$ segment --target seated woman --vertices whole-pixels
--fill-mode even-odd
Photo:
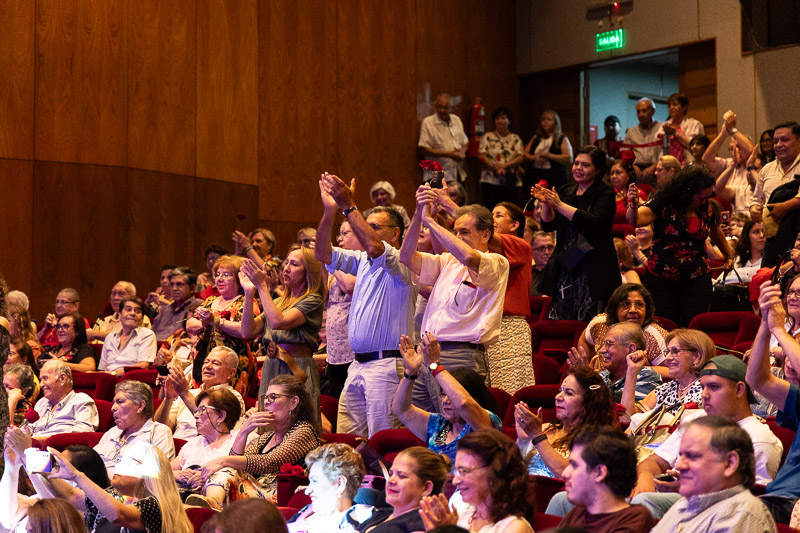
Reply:
[[[124,298],[120,303],[119,308],[121,329],[110,333],[104,340],[98,369],[119,376],[124,373],[126,367],[135,367],[147,369],[156,357],[157,345],[156,336],[153,331],[143,326],[144,312],[145,303],[137,297]]]
[[[662,377],[667,375],[667,369],[661,366],[665,358],[664,353],[666,346],[665,338],[668,332],[654,321],[655,306],[652,298],[648,290],[640,284],[632,283],[626,283],[619,286],[614,292],[608,302],[605,313],[601,313],[593,318],[579,338],[578,347],[583,349],[591,360],[596,354],[596,347],[601,345],[611,325],[626,321],[635,323],[642,327],[646,341],[647,365],[652,366]],[[599,358],[594,358],[592,367],[599,371],[604,368]]]
[[[360,533],[410,533],[425,530],[420,513],[421,500],[425,497],[439,495],[450,471],[451,463],[447,456],[437,454],[429,449],[421,447],[410,447],[400,452],[395,458],[389,471],[390,475],[386,485],[386,503],[391,507],[374,511],[373,516],[356,527]]]
[[[734,250],[737,255],[734,265],[735,273],[732,269],[724,277],[725,284],[736,283],[749,283],[752,279],[753,275],[760,269],[765,245],[766,242],[763,222],[750,220],[745,223],[741,233],[742,238],[738,239]],[[720,277],[715,281],[720,281],[724,275],[720,274]]]
[[[670,406],[670,413],[675,414],[682,404],[693,402],[700,404],[702,400],[702,390],[699,377],[700,371],[705,363],[717,354],[713,340],[702,331],[690,329],[676,329],[667,335],[666,340],[667,347],[665,365],[668,370],[668,375],[672,380],[659,386],[640,401],[632,405],[625,405],[626,412],[632,416],[631,428],[641,421],[642,416],[633,416],[637,413],[645,413],[661,405]],[[627,388],[636,386],[633,381],[626,381],[623,395],[625,399]],[[632,363],[640,367],[645,365],[643,360]],[[661,423],[669,423],[668,419]]]
[[[36,358],[38,368],[42,367],[47,360],[58,359],[63,360],[72,371],[90,372],[96,370],[96,364],[93,350],[87,343],[87,339],[84,319],[79,313],[75,312],[62,316],[55,327],[58,344],[54,346]]]
[[[3,368],[3,384],[8,396],[8,400],[9,412],[12,418],[11,421],[13,425],[18,426],[25,421],[25,413],[33,407],[38,396],[39,389],[33,370],[28,365],[20,364],[13,364]]]
[[[404,223],[404,227],[408,228],[410,224],[410,219],[406,210],[403,206],[394,203],[396,195],[395,189],[391,183],[387,181],[377,181],[370,189],[370,196],[374,206],[387,207],[396,211],[402,218]],[[365,219],[368,215],[369,209],[365,209],[363,215]]]
[[[210,296],[195,311],[194,317],[187,319],[186,330],[189,335],[208,335],[209,339],[204,345],[208,348],[195,359],[192,374],[198,383],[202,381],[202,364],[209,351],[219,342],[233,350],[239,357],[239,364],[232,385],[242,396],[246,393],[249,383],[254,379],[255,359],[251,353],[249,337],[243,334],[242,319],[245,306],[244,292],[239,282],[240,269],[244,260],[239,257],[225,255],[219,258],[212,267],[213,279],[220,296]]]
[[[404,379],[400,383],[395,393],[392,404],[392,413],[410,430],[419,438],[427,442],[430,449],[437,453],[446,455],[454,462],[458,443],[467,434],[476,430],[494,427],[498,429],[502,428],[502,422],[494,412],[497,408],[493,397],[478,374],[470,368],[456,368],[451,372],[445,369],[436,373],[435,378],[442,391],[441,396],[442,414],[431,413],[412,405],[412,387],[421,367],[440,361],[439,345],[432,333],[425,333],[416,351],[409,337],[403,335],[399,346],[405,365]]]
[[[527,498],[528,490],[528,472],[519,450],[508,436],[494,429],[486,429],[474,432],[464,437],[459,443],[454,472],[454,483],[465,506],[456,506],[449,508],[447,499],[441,494],[423,499],[420,513],[427,530],[440,526],[455,525],[475,533],[485,531],[495,533],[534,533],[529,519],[533,520],[533,508]]]
[[[31,322],[28,310],[24,307],[9,303],[7,309],[7,316],[10,328],[9,332],[12,338],[12,344],[18,351],[22,345],[27,344],[33,352],[34,358],[39,356],[43,352],[35,332],[33,323]]]
[[[309,485],[304,491],[313,501],[288,521],[288,533],[335,531],[355,532],[355,526],[371,517],[373,508],[368,505],[352,503],[364,477],[365,469],[361,455],[350,446],[342,443],[331,443],[318,447],[307,455],[305,461],[308,468]]]
[[[181,488],[196,491],[202,489],[201,468],[212,459],[228,455],[235,436],[232,430],[240,418],[242,409],[238,398],[226,388],[200,392],[195,399],[198,408],[194,414],[198,435],[188,440],[171,463],[176,481]]]
[[[555,400],[556,419],[551,423],[544,424],[541,417],[541,408],[537,414],[529,410],[526,404],[521,402],[514,406],[518,439],[517,443],[524,457],[530,456],[529,473],[535,475],[560,478],[568,463],[570,442],[580,429],[589,425],[605,425],[615,427],[619,424],[610,391],[600,375],[592,369],[584,368],[571,368],[561,385],[561,389]]]
[[[318,349],[317,337],[322,324],[323,297],[322,268],[320,262],[315,259],[313,250],[309,248],[298,248],[289,253],[282,277],[286,289],[284,293],[273,300],[271,295],[272,281],[265,272],[249,259],[243,263],[240,281],[245,292],[245,304],[241,327],[245,337],[251,338],[263,333],[263,344],[266,348],[273,342],[278,349],[268,350],[268,357],[264,360],[259,391],[259,396],[263,396],[271,379],[281,374],[292,374],[303,382],[311,396],[314,409],[318,411],[320,390],[318,365],[311,355]],[[252,310],[253,298],[257,289],[264,311],[256,317]]]
[[[292,375],[279,375],[271,380],[268,388],[260,400],[264,407],[263,411],[250,410],[245,417],[245,422],[236,436],[229,455],[210,460],[202,469],[205,497],[193,495],[186,499],[188,505],[199,505],[220,509],[223,503],[253,497],[274,500],[277,488],[277,474],[284,463],[301,464],[308,452],[320,445],[316,411],[308,392],[300,381]],[[247,444],[249,434],[259,428],[267,428],[266,432]]]
[[[175,456],[175,449],[172,433],[168,426],[152,420],[154,412],[151,386],[134,380],[126,380],[118,383],[115,388],[115,394],[111,410],[116,425],[108,430],[94,448],[101,456],[111,477],[126,450],[139,442],[147,442],[159,448],[171,461]]]
[[[84,513],[84,519],[89,530],[94,531],[105,522],[111,522],[129,531],[143,531],[147,533],[193,533],[194,529],[182,505],[167,456],[153,444],[141,440],[129,447],[121,456],[109,488],[105,489],[95,483],[77,469],[60,452],[50,449],[57,462],[57,466],[49,476],[48,480],[62,480],[73,483],[79,491],[67,483],[53,484],[53,493],[69,499],[78,510]],[[77,501],[81,493],[86,496],[83,502]]]
[[[615,238],[613,240],[617,255],[619,267],[622,283],[630,283],[641,284],[640,277],[636,271],[633,256],[623,239]]]

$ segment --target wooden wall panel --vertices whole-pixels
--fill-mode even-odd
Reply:
[[[168,263],[194,266],[197,262],[194,254],[197,213],[194,201],[196,182],[201,181],[194,178],[145,170],[128,169],[125,191],[127,202],[125,219],[129,227],[124,255],[121,259],[121,277],[134,283],[141,296],[158,286],[161,265]]]
[[[680,46],[679,51],[679,90],[689,98],[689,106],[688,115],[700,121],[704,126],[706,135],[713,139],[717,132],[723,111],[717,112],[717,85],[716,52],[715,41],[711,40],[690,45]]]
[[[354,125],[351,121],[339,122],[336,107],[337,81],[336,26],[336,3],[303,0],[296,2],[260,2],[259,7],[259,163],[260,172],[259,203],[262,208],[258,216],[263,219],[295,221],[309,219],[309,210],[319,217],[322,212],[318,194],[318,177],[324,171],[339,172],[339,146],[344,128],[348,130]]]
[[[232,252],[233,246],[231,236],[238,223],[237,215],[243,215],[247,218],[241,222],[240,228],[245,229],[252,229],[257,218],[257,209],[258,195],[256,186],[207,180],[196,180],[194,203],[197,214],[193,228],[195,237],[194,258],[192,264],[199,264],[203,262],[203,253],[206,247],[213,243],[220,244]]]
[[[0,159],[0,178],[5,206],[0,211],[0,248],[3,252],[0,261],[0,272],[12,289],[18,289],[27,293],[31,290],[32,230],[33,217],[42,215],[33,209],[33,163],[28,161]]]
[[[65,287],[74,287],[81,295],[81,310],[91,322],[107,300],[112,286],[122,275],[122,260],[126,255],[126,236],[129,231],[137,231],[136,227],[129,227],[125,220],[127,196],[119,193],[125,190],[126,169],[112,167],[36,162],[34,168],[33,200],[36,208],[33,218],[32,290],[30,296],[35,305],[32,315],[40,319],[52,309],[52,303],[58,291]]]
[[[33,155],[34,47],[35,4],[27,0],[11,0],[0,3],[0,70],[3,74],[3,81],[0,85],[0,157],[31,159]]]
[[[308,227],[317,227],[320,219],[301,221],[289,221],[263,220],[258,221],[258,226],[253,225],[247,226],[249,230],[255,227],[264,227],[269,229],[275,234],[277,243],[276,246],[278,255],[282,258],[286,257],[289,246],[296,242],[297,233],[301,228]],[[344,218],[338,215],[334,227],[333,235],[337,234],[339,225]]]
[[[77,2],[70,0],[53,0],[36,2],[36,36],[35,153],[37,159],[46,160],[124,166],[126,162],[126,58],[125,17],[127,1]]]
[[[196,25],[195,0],[172,0],[168,2],[157,0],[137,0],[130,3],[129,26],[128,131],[127,155],[128,166],[194,176],[196,168]]]
[[[205,0],[197,3],[197,176],[256,185],[258,181],[258,10],[256,0]]]
[[[415,114],[415,33],[416,18],[415,3],[411,0],[343,0],[339,3],[337,32],[338,36],[338,78],[341,82],[338,92],[338,118],[346,137],[339,143],[341,158],[340,176],[347,182],[354,177],[357,181],[357,201],[361,207],[370,206],[369,187],[377,180],[387,180],[393,183],[401,199],[411,198],[416,185],[414,177],[419,169],[416,145],[418,130]]]

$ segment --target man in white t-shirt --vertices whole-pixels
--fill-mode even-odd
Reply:
[[[659,135],[662,131],[662,123],[653,120],[655,109],[655,103],[649,98],[641,98],[636,105],[636,111],[639,124],[630,128],[626,132],[624,143],[637,146],[632,149],[636,157],[635,164],[637,179],[649,183],[654,182],[654,171],[659,158],[663,152]]]
[[[468,139],[464,131],[463,124],[458,116],[451,114],[451,96],[445,93],[438,95],[434,105],[435,113],[422,120],[418,145],[424,156],[441,164],[445,174],[445,180],[449,183],[458,181],[463,182],[466,178],[466,171],[464,165],[468,143]]]

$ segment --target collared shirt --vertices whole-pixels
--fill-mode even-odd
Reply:
[[[119,349],[120,343],[121,329],[110,334],[104,342],[98,369],[105,371],[112,371],[127,366],[131,366],[144,361],[153,362],[156,356],[157,348],[156,333],[142,326],[132,330],[130,339],[123,349]]]
[[[120,313],[114,313],[107,316],[102,319],[98,319],[92,328],[92,331],[106,332],[109,334],[122,329]],[[150,329],[152,325],[148,316],[144,314],[142,326],[146,328]]]
[[[422,120],[418,146],[435,150],[442,150],[451,152],[460,150],[469,142],[463,128],[463,124],[458,116],[451,114],[449,123],[443,120],[435,113]],[[437,156],[428,156],[430,160],[439,162],[442,166],[445,173],[445,180],[449,182],[458,181],[464,181],[458,176],[465,175],[464,161],[457,161],[449,157]]]
[[[336,247],[332,248],[332,262],[325,267],[332,273],[337,270],[357,276],[354,288],[348,326],[348,336],[351,347],[355,353],[362,353],[383,350],[397,350],[400,335],[413,335],[414,329],[413,322],[417,290],[412,281],[413,273],[399,261],[399,251],[384,241],[384,254],[372,260],[366,252],[347,250]]]
[[[190,316],[194,310],[202,304],[202,300],[192,297],[190,297],[182,303],[176,306],[175,302],[162,308],[156,317],[153,322],[153,330],[156,334],[157,341],[161,341],[165,340],[170,336],[177,331],[185,328],[185,320]]]
[[[478,252],[481,256],[477,278],[473,281],[467,267],[449,253],[438,255],[421,253],[420,284],[433,286],[423,318],[421,330],[434,334],[439,341],[450,341],[467,342],[489,346],[499,339],[504,297],[508,280],[509,261],[500,254],[485,252]]]
[[[626,144],[638,145],[659,142],[659,136],[662,132],[662,122],[653,121],[651,127],[647,129],[643,128],[640,124],[627,129],[624,142]],[[660,143],[656,146],[641,148],[631,148],[636,157],[635,161],[636,165],[651,165],[657,162],[662,153],[662,146]]]
[[[791,181],[796,174],[800,173],[800,155],[798,155],[788,169],[785,172],[780,162],[776,159],[771,162],[764,165],[760,171],[751,203],[763,206],[768,200],[773,191],[780,186]]]
[[[116,464],[130,446],[137,442],[147,442],[151,443],[165,453],[170,461],[176,457],[172,433],[166,425],[148,419],[140,429],[123,438],[123,430],[115,426],[106,432],[94,449],[102,458],[107,469],[109,478],[113,477]]]
[[[638,372],[635,387],[635,401],[640,401],[659,385],[663,383],[660,374],[650,367],[644,367]],[[609,370],[602,370],[599,375],[604,379],[611,392],[614,402],[620,403],[626,379],[625,377],[615,381]]]
[[[39,415],[40,419],[30,425],[32,436],[39,439],[62,433],[81,432],[94,432],[99,425],[99,417],[96,405],[93,399],[84,393],[76,393],[73,389],[60,401],[52,406],[47,398],[42,398],[38,400],[34,408]]]
[[[173,434],[174,438],[186,440],[190,439],[198,435],[194,415],[185,404],[182,398],[178,397],[172,405],[170,409],[169,417],[170,423],[175,423],[175,428]],[[188,391],[195,399],[201,391],[224,388],[233,394],[239,401],[241,408],[241,416],[235,427],[240,427],[244,419],[245,407],[244,402],[240,394],[233,387],[226,383],[213,386],[209,389],[203,385],[199,388]]]
[[[760,500],[741,485],[724,490],[680,499],[671,507],[650,533],[682,532],[689,533],[715,532],[738,533],[770,533],[778,531],[769,511]]]

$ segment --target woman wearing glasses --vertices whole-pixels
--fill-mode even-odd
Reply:
[[[633,417],[637,413],[645,413],[659,406],[672,406],[670,413],[675,414],[682,404],[695,402],[699,405],[702,401],[702,389],[699,378],[700,371],[705,363],[717,354],[713,340],[702,331],[690,329],[675,329],[666,338],[665,365],[668,370],[668,375],[672,380],[659,386],[640,401],[632,405],[626,405],[626,412],[632,416],[631,428],[641,421],[641,416]],[[629,373],[636,374],[644,365],[644,360],[633,360],[629,358]],[[635,387],[635,380],[626,380],[623,398],[630,387]],[[669,423],[668,419],[660,423]]]
[[[283,463],[302,465],[308,452],[320,445],[318,425],[314,407],[308,392],[300,381],[293,376],[284,374],[273,378],[261,400],[264,406],[264,411],[249,411],[242,426],[231,447],[229,455],[210,460],[202,469],[202,478],[205,485],[205,498],[196,497],[191,500],[196,505],[201,503],[215,509],[221,509],[223,503],[254,497],[274,500],[277,488],[277,476]],[[265,428],[266,432],[247,445],[248,435],[259,428]]]
[[[263,396],[271,379],[279,375],[293,375],[304,383],[312,399],[314,409],[318,412],[320,390],[318,365],[311,355],[318,349],[318,337],[322,321],[324,287],[322,281],[322,264],[316,260],[312,248],[300,247],[289,252],[281,276],[285,291],[274,300],[271,293],[275,280],[252,261],[245,259],[239,279],[245,292],[245,305],[242,323],[242,330],[247,338],[263,335],[262,343],[267,350],[267,356],[263,363],[259,392],[259,396]],[[250,309],[257,290],[264,310],[259,316]]]
[[[152,390],[149,385],[133,380],[126,380],[117,384],[115,388],[115,394],[111,410],[115,425],[104,434],[100,441],[94,448],[104,461],[110,477],[114,474],[116,466],[127,449],[139,442],[149,442],[164,452],[171,461],[175,456],[175,449],[172,433],[168,426],[152,420],[154,412],[152,396]]]
[[[493,429],[485,429],[468,434],[459,442],[454,471],[454,481],[464,505],[459,502],[450,507],[444,495],[423,498],[421,515],[427,530],[439,526],[456,525],[471,532],[498,533],[534,533],[529,519],[533,520],[533,509],[527,498],[528,488],[528,474],[519,449],[510,438],[503,433]]]
[[[578,347],[583,349],[587,356],[592,362],[593,369],[600,371],[604,368],[600,357],[592,359],[595,355],[597,347],[601,346],[610,327],[616,323],[625,322],[631,322],[639,325],[645,334],[647,359],[644,364],[651,366],[663,377],[668,376],[668,370],[663,364],[666,345],[665,338],[668,332],[652,319],[655,313],[655,306],[651,295],[645,287],[636,283],[624,283],[615,290],[609,299],[605,312],[597,315],[589,323],[579,339]]]
[[[88,344],[84,319],[77,311],[60,317],[55,327],[58,343],[36,358],[37,364],[40,369],[47,360],[58,359],[64,361],[72,371],[90,372],[96,370],[96,364],[93,350]]]
[[[194,414],[198,435],[189,439],[181,449],[178,455],[171,463],[176,481],[181,488],[191,491],[199,491],[203,486],[200,469],[209,461],[215,458],[228,455],[235,436],[232,430],[240,418],[242,409],[238,398],[227,389],[214,389],[200,392],[196,399],[198,407]]]
[[[241,257],[224,255],[213,264],[212,273],[215,285],[221,295],[208,297],[195,311],[194,317],[187,319],[186,330],[191,335],[200,335],[206,332],[210,333],[208,350],[216,346],[215,342],[219,342],[233,350],[240,357],[236,375],[231,383],[242,395],[246,392],[248,382],[252,380],[255,369],[255,360],[250,351],[250,341],[242,332],[242,319],[244,307],[244,299],[243,290],[239,282],[239,272],[243,262]],[[195,366],[193,374],[198,382],[201,370]]]

